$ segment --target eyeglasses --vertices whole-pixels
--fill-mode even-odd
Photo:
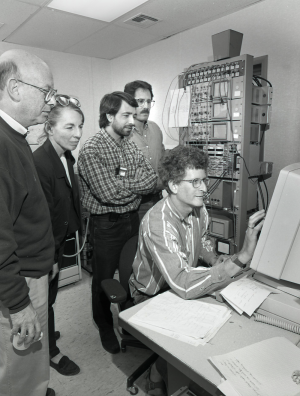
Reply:
[[[202,180],[198,178],[191,180],[182,180],[180,181],[185,181],[190,183],[192,184],[194,188],[199,188],[202,184],[202,183],[207,187],[209,186],[210,180],[209,178],[206,178]]]
[[[62,106],[68,106],[70,102],[71,103],[78,107],[81,107],[81,105],[78,99],[71,97],[67,95],[60,94],[56,94],[58,95],[55,95],[55,100]]]
[[[45,94],[46,95],[44,101],[46,102],[44,103],[49,103],[53,97],[57,92],[57,90],[51,88],[48,90],[38,87],[32,84],[30,84],[18,79],[15,80],[24,84],[31,86],[39,90]]]
[[[155,101],[154,100],[146,99],[148,100],[142,99],[136,99],[137,103],[138,103],[138,107],[144,107],[144,106],[146,102],[147,107],[153,107],[155,103]]]

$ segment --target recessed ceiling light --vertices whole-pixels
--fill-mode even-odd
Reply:
[[[128,12],[149,0],[80,0],[52,0],[48,7],[67,12],[107,22],[110,22],[114,20]]]

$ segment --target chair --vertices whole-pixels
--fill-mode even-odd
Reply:
[[[101,286],[105,293],[111,303],[117,303],[119,307],[119,311],[122,311],[134,305],[130,296],[128,281],[132,272],[132,266],[137,248],[138,236],[135,236],[127,241],[123,248],[120,256],[119,269],[119,281],[115,279],[108,279],[101,282]],[[154,352],[150,357],[137,368],[127,379],[127,390],[132,395],[136,395],[138,392],[138,388],[133,384],[156,360],[159,357]],[[119,332],[121,339],[121,352],[126,353],[126,346],[146,349],[150,349],[147,347],[124,330],[121,332]]]

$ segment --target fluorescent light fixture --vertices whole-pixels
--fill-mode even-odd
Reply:
[[[67,12],[103,21],[110,22],[125,14],[135,8],[148,1],[149,0],[52,0],[48,6],[48,7]]]

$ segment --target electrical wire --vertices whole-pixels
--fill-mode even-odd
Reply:
[[[165,127],[164,120],[164,114],[167,101],[170,90],[171,87],[173,83],[176,78],[178,79],[180,75],[176,75],[172,80],[168,88],[164,103],[162,113],[162,125],[165,132],[168,137],[173,140],[177,142],[179,140],[177,139],[176,139],[168,133]],[[170,109],[169,107],[168,114],[168,121],[169,119]],[[175,86],[176,88],[178,85],[178,80],[177,83]],[[175,91],[174,89],[173,96]],[[172,104],[172,100],[171,98],[171,102]]]
[[[87,222],[85,232],[85,234],[82,246],[79,250],[79,245],[78,247],[77,244],[77,239],[75,239],[76,243],[76,245],[78,248],[77,253],[76,253],[72,255],[67,255],[63,254],[63,257],[69,257],[67,258],[74,257],[75,257],[79,255],[83,249],[85,245],[87,237],[88,230],[89,226],[89,218],[87,218]]]
[[[268,190],[264,179],[263,182],[266,192],[266,206],[265,210],[267,211],[269,204],[269,197]]]
[[[272,85],[269,80],[266,79],[262,77],[257,75],[253,75],[253,78],[262,80],[268,83],[271,88],[272,86]]]
[[[265,202],[262,190],[259,181],[258,183],[258,188],[262,203],[263,209],[266,210]]]

